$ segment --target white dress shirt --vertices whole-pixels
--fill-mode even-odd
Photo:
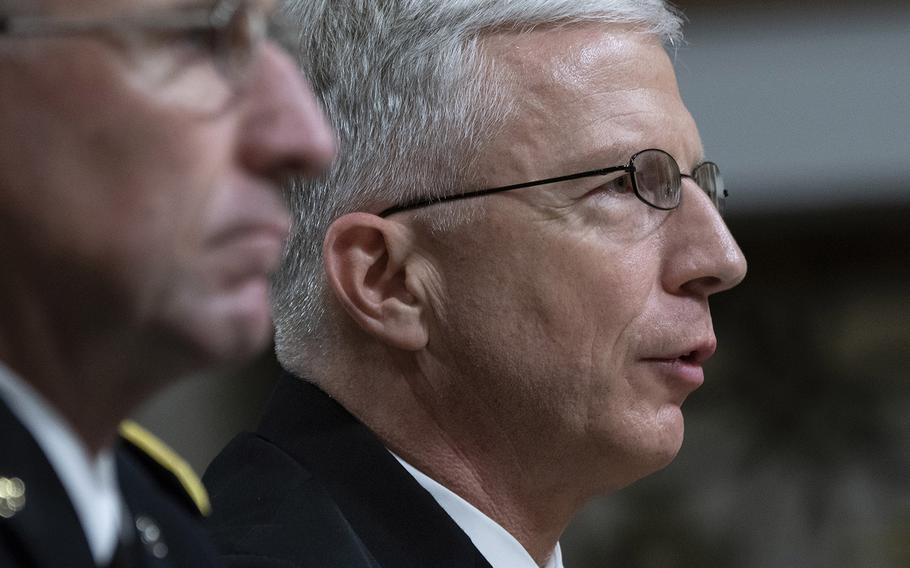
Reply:
[[[13,374],[9,368],[0,363],[0,397],[34,438],[44,453],[64,487],[77,513],[96,564],[103,565],[109,564],[120,539],[124,506],[120,495],[113,452],[109,449],[103,450],[93,459],[87,448],[62,415],[28,384]]]
[[[468,536],[478,550],[493,568],[540,568],[523,546],[505,529],[462,498],[411,465],[393,453],[395,457],[423,488],[427,490],[437,502],[455,522]],[[563,568],[563,564],[560,547],[558,543],[543,568]]]

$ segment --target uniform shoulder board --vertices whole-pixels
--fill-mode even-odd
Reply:
[[[190,508],[203,516],[208,516],[211,510],[208,494],[200,479],[189,464],[174,451],[158,438],[133,421],[127,420],[121,423],[119,430],[121,439],[125,441],[125,448],[147,466],[152,469],[152,473],[167,487],[172,488],[186,503]]]

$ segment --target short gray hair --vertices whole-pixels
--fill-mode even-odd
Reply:
[[[295,225],[283,267],[273,281],[273,298],[278,358],[289,369],[299,369],[301,360],[325,334],[327,295],[323,270],[322,245],[326,230],[335,219],[353,211],[377,212],[390,205],[421,197],[441,196],[468,189],[476,174],[472,169],[486,142],[497,132],[513,103],[492,78],[490,63],[484,60],[481,45],[484,36],[497,31],[524,32],[539,26],[598,22],[630,25],[659,37],[668,46],[681,41],[681,16],[663,0],[292,0],[287,5],[295,52],[339,137],[339,158],[324,178],[296,180],[289,197]],[[460,208],[449,207],[434,211],[434,227],[456,223]]]

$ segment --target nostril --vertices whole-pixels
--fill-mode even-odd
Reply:
[[[291,183],[295,180],[301,177],[308,178],[314,178],[325,174],[326,171],[324,163],[310,161],[288,156],[284,161],[276,162],[273,168],[268,175],[275,183],[285,186]]]
[[[684,286],[687,290],[703,295],[710,295],[726,288],[722,279],[715,276],[704,276],[688,281]]]

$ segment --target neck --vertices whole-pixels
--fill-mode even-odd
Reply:
[[[54,317],[48,305],[30,301],[10,301],[8,296],[0,294],[0,312],[5,315],[0,325],[0,359],[23,380],[28,383],[65,418],[93,455],[114,442],[120,422],[165,383],[169,370],[151,362],[166,360],[148,341],[143,341],[138,334],[106,322],[103,314],[78,314],[78,310],[67,312],[71,317]]]
[[[567,483],[565,469],[572,472],[573,464],[563,460],[529,454],[502,426],[501,409],[490,408],[489,401],[478,400],[471,392],[450,392],[443,396],[419,370],[399,361],[387,376],[377,377],[376,365],[362,375],[349,371],[343,374],[353,378],[372,377],[370,381],[358,381],[346,389],[343,382],[327,381],[329,393],[376,433],[386,446],[409,463],[463,498],[514,536],[540,566],[545,565],[565,528],[588,497],[577,494],[575,484]]]
[[[29,384],[64,417],[93,456],[114,442],[120,422],[150,394],[140,381],[134,380],[125,366],[118,359],[123,350],[113,347],[109,350],[102,348],[85,350],[77,354],[63,353],[59,346],[49,342],[23,345],[19,342],[12,344],[1,340],[0,359],[22,379]],[[110,353],[117,353],[119,357],[112,357]]]

